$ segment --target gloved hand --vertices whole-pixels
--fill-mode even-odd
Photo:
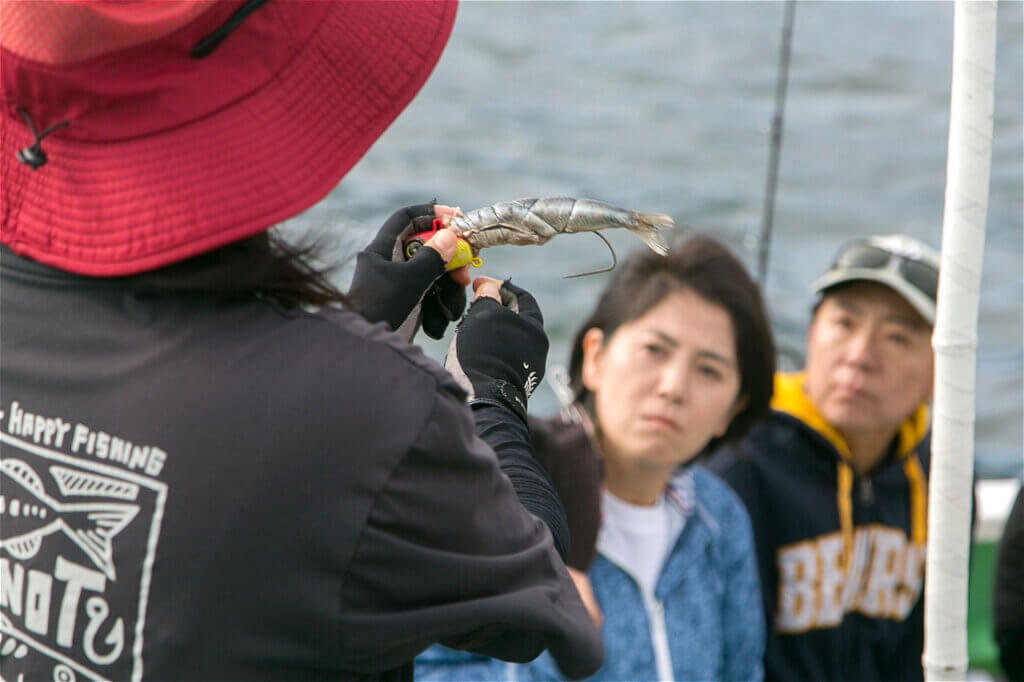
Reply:
[[[406,261],[402,253],[402,241],[412,234],[428,230],[435,216],[434,203],[404,207],[395,212],[384,224],[368,247],[357,255],[356,268],[348,295],[353,309],[371,322],[384,321],[408,341],[412,340],[421,323],[427,334],[434,339],[441,339],[449,322],[458,319],[466,305],[465,289],[444,273],[446,262],[435,248],[420,248],[410,260]],[[427,245],[455,237],[443,229]]]
[[[469,395],[469,403],[481,402],[507,406],[525,422],[528,399],[543,378],[549,343],[543,328],[543,319],[539,306],[532,295],[507,281],[503,283],[482,276],[473,282],[477,296],[457,328],[445,360],[445,366]],[[500,295],[501,303],[488,295]]]

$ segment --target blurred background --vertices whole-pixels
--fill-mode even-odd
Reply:
[[[679,225],[711,233],[732,246],[757,277],[785,2],[482,2],[462,2],[446,52],[421,93],[328,198],[285,226],[294,237],[329,236],[339,284],[348,287],[354,256],[396,208],[433,199],[469,210],[520,197],[567,196],[597,199],[626,208],[671,214]],[[799,368],[812,298],[807,285],[824,271],[843,240],[860,235],[903,232],[940,246],[944,194],[952,60],[953,4],[948,2],[798,2],[796,7],[769,265],[763,283],[785,369]],[[1024,354],[1022,309],[1024,200],[1022,2],[999,2],[994,138],[977,353],[976,471],[980,478],[969,608],[971,679],[999,678],[988,610],[994,548],[1024,467]],[[484,251],[480,274],[512,278],[540,300],[551,342],[550,367],[568,362],[569,343],[610,275],[565,280],[563,276],[608,264],[607,248],[593,235],[565,235],[541,247],[498,247]],[[530,411],[544,416],[559,410],[555,394],[545,385],[531,399]],[[631,234],[606,233],[621,257],[643,245]],[[427,354],[441,361],[450,337],[444,341],[417,338]]]
[[[337,278],[345,287],[351,277],[351,259],[395,208],[434,199],[470,210],[516,197],[567,196],[594,198],[627,208],[668,213],[681,225],[711,233],[730,244],[757,275],[785,2],[462,2],[446,52],[420,94],[327,199],[287,225],[296,235],[328,230],[336,259],[346,261]],[[949,115],[953,5],[947,2],[798,2],[796,6],[775,211],[765,289],[785,369],[800,366],[811,298],[806,286],[828,266],[839,244],[852,236],[899,231],[940,245]],[[1019,476],[1022,470],[1022,377],[1024,373],[1022,145],[1022,3],[999,3],[994,144],[979,327],[978,369],[977,470],[982,477]],[[608,264],[608,249],[592,235],[564,235],[541,247],[497,247],[485,251],[480,275],[511,276],[540,299],[551,343],[550,363],[567,364],[570,340],[610,275],[567,280],[562,276]],[[545,386],[531,400],[531,411],[544,416],[559,409],[555,394]],[[643,245],[629,233],[607,233],[620,257]],[[421,334],[418,342],[439,361],[449,341],[433,342]]]

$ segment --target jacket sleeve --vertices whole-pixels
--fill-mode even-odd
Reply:
[[[476,434],[496,452],[500,468],[509,479],[521,504],[531,513],[544,522],[549,528],[560,557],[565,561],[569,553],[570,533],[565,511],[549,475],[535,457],[531,446],[527,425],[507,408],[487,403],[477,403],[472,407]]]
[[[748,515],[738,501],[733,509],[728,527],[731,540],[726,554],[725,577],[726,582],[722,621],[725,625],[723,648],[723,681],[745,681],[762,680],[764,675],[763,662],[766,641],[765,620],[761,611],[762,605],[757,565],[755,559],[752,532]]]
[[[406,661],[434,642],[515,662],[530,661],[546,648],[573,677],[587,676],[600,666],[604,654],[599,634],[589,618],[555,548],[548,527],[523,508],[491,449],[475,435],[473,417],[457,387],[441,383],[428,417],[416,441],[397,466],[373,504],[343,582],[340,638],[345,660],[356,671],[383,670]]]

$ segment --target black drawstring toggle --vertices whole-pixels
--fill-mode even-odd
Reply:
[[[48,128],[41,133],[39,133],[32,119],[25,109],[19,108],[18,111],[25,120],[31,131],[35,139],[34,143],[31,146],[24,148],[17,152],[17,157],[18,161],[28,165],[33,171],[46,164],[48,159],[41,147],[41,143],[44,138],[54,131],[62,127],[69,125],[69,121],[63,121],[53,125]]]

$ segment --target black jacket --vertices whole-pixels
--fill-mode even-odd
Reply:
[[[1,663],[4,679],[93,679],[199,680],[398,679],[410,677],[414,654],[436,641],[512,660],[529,660],[547,647],[579,677],[598,669],[602,646],[557,553],[547,526],[522,508],[492,449],[474,434],[474,418],[447,372],[384,329],[345,312],[285,313],[261,301],[225,305],[186,297],[131,295],[118,282],[66,275],[3,251],[0,300],[1,576],[3,640],[19,643]]]
[[[999,546],[995,578],[993,600],[994,634],[1000,649],[1000,662],[1010,682],[1024,682],[1024,486],[1018,492],[1015,502],[1006,523]]]

